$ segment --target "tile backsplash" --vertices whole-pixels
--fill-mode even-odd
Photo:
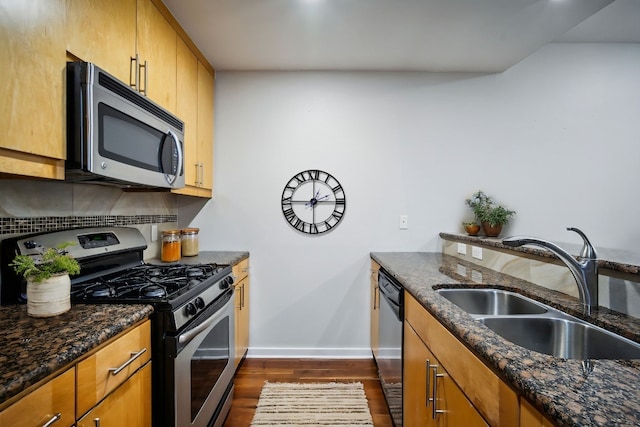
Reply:
[[[114,187],[86,184],[74,184],[52,181],[22,180],[6,180],[0,180],[0,240],[15,235],[52,231],[69,228],[111,226],[124,226],[135,227],[141,230],[149,245],[145,253],[145,259],[156,257],[159,252],[158,242],[150,242],[150,224],[157,224],[160,231],[178,227],[177,196],[168,192],[130,192]]]

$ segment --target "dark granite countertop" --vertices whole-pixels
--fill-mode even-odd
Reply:
[[[234,265],[249,257],[249,252],[245,251],[200,251],[197,256],[189,257],[182,257],[178,263],[192,264],[205,263],[227,264]],[[160,259],[155,258],[151,259],[145,261],[152,264],[165,264]]]
[[[528,350],[507,341],[472,318],[465,312],[435,292],[433,287],[494,287],[515,291],[625,336],[635,341],[640,341],[640,320],[604,308],[596,309],[588,319],[581,314],[579,301],[575,298],[450,256],[437,253],[393,253],[375,252],[370,255],[388,272],[399,280],[417,300],[509,385],[528,400],[544,414],[559,425],[578,427],[605,426],[640,426],[640,361],[594,360],[592,372],[584,375],[581,361],[557,358]]]
[[[71,310],[66,313],[51,318],[33,318],[28,316],[26,305],[0,306],[0,408],[7,401],[35,383],[66,368],[89,351],[149,316],[154,309],[149,305],[121,305],[117,304],[97,305],[73,304]]]

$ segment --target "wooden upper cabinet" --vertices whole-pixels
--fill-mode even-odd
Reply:
[[[195,95],[193,93],[194,88],[190,83],[182,81],[187,75],[191,75],[192,59],[186,52],[180,52],[187,48],[178,38],[178,116],[186,122],[185,143],[185,185],[183,189],[173,190],[174,193],[211,198],[213,186],[213,164],[214,130],[213,126],[214,114],[214,77],[200,60],[196,60],[196,72]]]
[[[59,179],[64,179],[64,162],[66,151],[64,78],[66,20],[65,15],[65,0],[56,0],[32,2],[0,0],[0,42],[2,57],[0,61],[0,78],[3,83],[0,87],[0,125],[4,134],[0,141],[0,173],[7,173]]]
[[[135,79],[134,71],[131,66],[131,57],[135,55],[136,49],[136,17],[137,9],[136,0],[67,0],[67,51],[74,56],[84,61],[93,63],[127,84],[132,84]]]
[[[151,99],[171,112],[176,113],[176,59],[177,33],[153,3],[149,0],[137,0],[137,53],[140,61],[139,66],[143,67],[139,90],[143,92]]]
[[[214,77],[205,67],[200,61],[198,67],[198,158],[202,164],[201,181],[201,187],[209,190],[213,190],[213,159],[214,137]]]
[[[182,39],[178,38],[177,43],[177,104],[176,113],[185,123],[184,141],[185,171],[185,184],[188,186],[197,186],[198,168],[197,132],[198,106],[197,102],[198,94],[198,61],[196,57]]]

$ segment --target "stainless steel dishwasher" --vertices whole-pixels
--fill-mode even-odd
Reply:
[[[376,360],[380,381],[394,425],[398,427],[402,426],[402,337],[404,312],[403,307],[403,287],[386,272],[380,269],[378,279],[378,284],[380,292],[379,325],[379,350]]]

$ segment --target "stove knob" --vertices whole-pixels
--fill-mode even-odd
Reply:
[[[219,285],[220,289],[229,289],[230,287],[233,283],[233,278],[230,276],[229,276],[221,280]]]
[[[197,310],[196,306],[192,303],[188,303],[185,307],[185,311],[187,315],[192,316],[196,314]]]
[[[205,306],[205,302],[202,297],[197,297],[194,302],[197,309],[203,309]]]
[[[24,243],[25,248],[30,249],[34,249],[38,246],[37,242],[33,241],[34,240],[30,240],[25,242]]]

